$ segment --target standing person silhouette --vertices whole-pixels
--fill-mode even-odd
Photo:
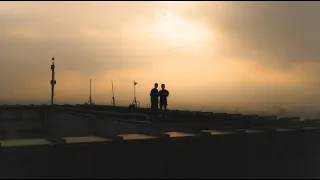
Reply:
[[[150,95],[151,105],[151,109],[156,110],[158,109],[158,101],[159,93],[157,87],[158,89],[158,83],[155,83],[154,86],[155,87],[151,90]]]
[[[162,90],[159,91],[160,101],[160,110],[164,109],[166,112],[167,108],[167,98],[169,95],[169,91],[165,89],[165,84],[162,84],[161,86]]]

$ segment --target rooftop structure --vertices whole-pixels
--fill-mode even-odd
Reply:
[[[245,115],[207,112],[169,111],[167,119],[161,119],[148,113],[148,109],[137,108],[73,105],[55,106],[18,106],[0,106],[0,128],[1,136],[0,147],[0,178],[51,178],[55,177],[84,178],[186,178],[253,177],[299,177],[304,178],[319,177],[318,154],[320,147],[318,140],[320,134],[319,121],[315,119],[303,120],[299,118],[260,117],[256,115]]]

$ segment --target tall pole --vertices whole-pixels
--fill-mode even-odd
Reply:
[[[91,78],[90,81],[90,91],[89,104],[92,105],[92,101],[91,92]]]
[[[51,72],[52,70],[52,79],[50,83],[51,83],[51,105],[55,104],[54,103],[54,87],[56,83],[55,76],[55,70],[54,72],[55,68],[54,61],[54,56],[52,59]]]
[[[112,96],[113,94],[112,101],[112,105],[115,106],[115,102],[114,91],[113,84],[113,80],[111,81],[112,85]]]
[[[135,80],[134,82],[134,101],[135,107],[137,107],[136,96],[136,92],[135,88],[137,83],[136,82]]]

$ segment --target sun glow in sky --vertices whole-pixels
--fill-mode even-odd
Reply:
[[[177,43],[184,43],[182,44],[190,43],[190,45],[193,45],[193,43],[200,43],[209,40],[209,32],[207,28],[199,23],[190,21],[191,20],[184,19],[181,17],[168,10],[166,11],[162,15],[158,15],[153,25],[153,37]]]
[[[169,11],[166,12],[167,19],[170,19],[172,16],[171,12]]]

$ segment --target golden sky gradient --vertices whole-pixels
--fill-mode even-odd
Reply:
[[[317,20],[320,15],[320,2],[167,2],[46,2],[0,2],[0,48],[1,74],[0,101],[16,103],[23,102],[49,103],[50,98],[51,58],[54,54],[56,61],[56,103],[83,103],[89,99],[89,79],[92,79],[92,99],[99,104],[111,104],[111,81],[113,79],[117,104],[127,106],[133,100],[133,80],[137,81],[137,97],[144,108],[149,102],[149,93],[155,82],[160,84],[165,83],[170,93],[169,108],[208,110],[213,110],[221,108],[232,109],[238,108],[259,110],[277,107],[310,106],[317,108],[320,95],[319,86],[320,30],[320,25]]]

